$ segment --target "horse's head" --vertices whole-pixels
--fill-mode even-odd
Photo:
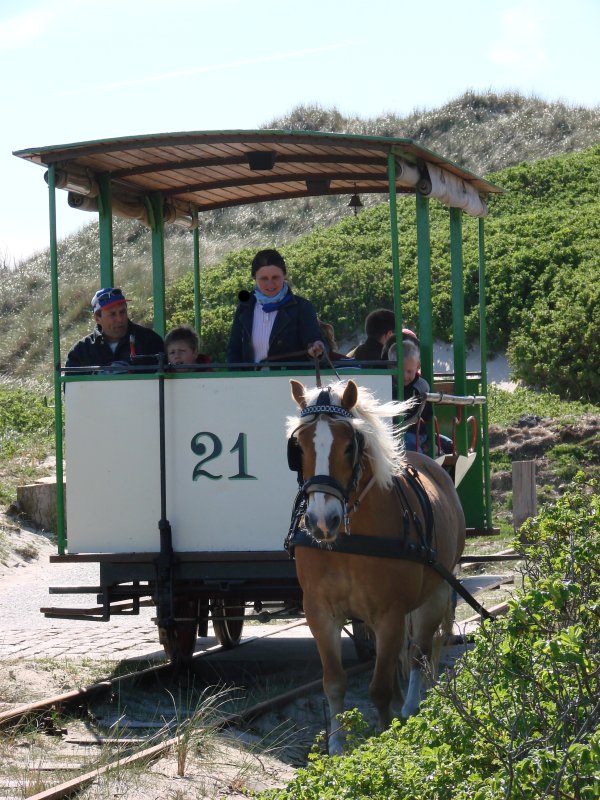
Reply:
[[[333,542],[346,520],[348,499],[357,486],[362,470],[363,437],[356,425],[356,420],[351,411],[357,404],[358,392],[356,384],[350,379],[341,393],[334,392],[331,387],[319,391],[308,399],[305,387],[297,381],[291,380],[292,397],[301,409],[300,423],[291,433],[289,446],[291,453],[290,460],[300,472],[303,482],[303,489],[308,499],[304,520],[306,527],[315,539],[325,542]]]
[[[399,472],[404,462],[404,443],[401,426],[389,425],[390,420],[402,417],[412,406],[412,401],[403,402],[391,401],[382,403],[364,386],[359,386],[353,381],[335,383],[327,388],[306,389],[299,381],[291,380],[292,396],[301,410],[299,421],[297,417],[288,418],[288,454],[291,468],[299,472],[303,482],[303,489],[308,501],[305,524],[315,538],[327,542],[333,541],[342,527],[348,532],[348,501],[361,481],[361,492],[369,490],[363,486],[375,485],[382,490],[389,490],[393,483],[393,476]],[[351,505],[355,506],[357,497],[353,497]]]

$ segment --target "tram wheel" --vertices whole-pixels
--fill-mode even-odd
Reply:
[[[190,661],[195,649],[198,625],[198,600],[181,597],[174,597],[173,602],[173,616],[175,620],[171,627],[159,627],[159,640],[169,660],[174,663],[179,664],[185,663]]]
[[[362,621],[357,619],[352,619],[352,635],[356,653],[359,661],[364,662],[371,660],[375,655],[375,640],[371,631],[367,625]]]
[[[213,628],[217,639],[223,647],[229,649],[238,645],[241,639],[244,622],[245,605],[238,599],[229,599],[226,601],[220,598],[212,600],[211,604]]]

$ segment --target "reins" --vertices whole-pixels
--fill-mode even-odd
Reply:
[[[336,368],[333,364],[330,358],[328,353],[325,351],[321,357],[315,357],[313,358],[315,373],[315,379],[317,388],[322,388],[321,377],[321,368],[320,361],[322,357],[325,361],[330,368],[335,374],[338,380],[341,380],[340,376]]]
[[[321,374],[321,360],[324,360],[329,368],[334,372],[338,380],[341,380],[339,373],[331,360],[328,353],[324,351],[321,357],[313,357],[312,360],[314,365],[316,386],[322,389]],[[279,361],[288,361],[303,356],[307,356],[308,354],[306,350],[305,350],[286,353],[282,355],[268,356],[262,363],[269,363]]]

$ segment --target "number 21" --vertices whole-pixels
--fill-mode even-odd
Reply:
[[[193,472],[193,481],[198,480],[202,475],[212,480],[219,480],[223,478],[223,474],[212,474],[202,467],[222,455],[223,445],[219,437],[212,432],[204,431],[195,434],[191,441],[191,449],[194,454],[203,457],[195,466]],[[240,432],[235,443],[229,452],[238,454],[238,472],[228,477],[229,480],[258,480],[255,476],[249,474],[247,470],[247,434]],[[208,439],[210,444],[205,444],[201,439]],[[208,450],[212,444],[212,450]]]

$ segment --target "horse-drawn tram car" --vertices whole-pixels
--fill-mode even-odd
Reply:
[[[20,150],[14,155],[44,167],[49,193],[50,242],[56,423],[58,551],[51,562],[93,562],[99,564],[99,584],[92,587],[56,587],[52,593],[97,595],[97,607],[42,609],[47,616],[107,621],[112,615],[138,613],[142,601],[154,603],[160,639],[170,659],[185,660],[193,652],[197,635],[206,635],[209,620],[220,643],[231,647],[239,643],[245,618],[303,611],[303,598],[294,562],[284,547],[298,486],[298,475],[289,469],[285,441],[286,419],[298,411],[290,392],[290,379],[305,387],[349,378],[383,405],[393,400],[393,384],[403,378],[403,362],[389,366],[322,361],[319,367],[280,362],[275,369],[239,368],[212,362],[209,369],[172,369],[161,356],[152,367],[133,358],[127,370],[66,369],[61,351],[60,259],[56,233],[56,189],[66,189],[70,206],[97,212],[99,228],[98,287],[121,285],[113,260],[113,215],[139,218],[150,228],[154,330],[166,335],[164,226],[175,223],[189,227],[195,286],[195,326],[201,334],[200,260],[203,212],[245,204],[327,195],[385,194],[389,202],[393,299],[399,341],[402,336],[402,278],[399,267],[397,195],[413,194],[415,201],[421,361],[440,428],[454,439],[452,454],[438,454],[434,422],[430,423],[431,458],[440,460],[457,485],[468,531],[491,530],[487,428],[483,218],[487,215],[486,197],[499,188],[407,139],[321,133],[261,130],[177,133],[121,138]],[[429,218],[430,198],[449,207],[449,244],[452,284],[454,370],[452,375],[433,375]],[[467,373],[464,315],[462,214],[478,217],[478,244],[481,370]]]

